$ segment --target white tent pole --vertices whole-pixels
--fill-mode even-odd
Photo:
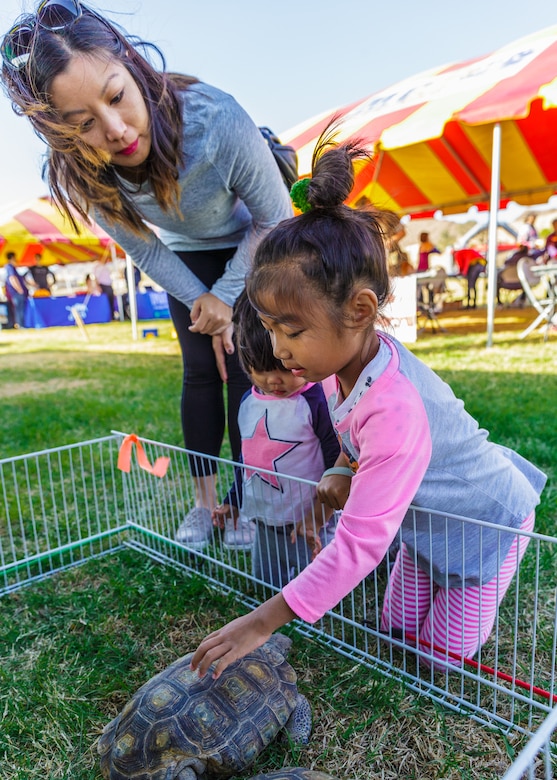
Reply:
[[[126,254],[126,271],[128,291],[128,303],[130,311],[130,317],[132,328],[132,339],[137,342],[138,338],[137,317],[137,302],[135,285],[133,264],[130,255]]]
[[[488,277],[487,292],[487,347],[491,347],[493,342],[493,336],[497,275],[497,225],[500,200],[500,172],[501,150],[501,129],[500,124],[496,123],[493,128],[491,183],[490,204],[488,235],[487,262]]]

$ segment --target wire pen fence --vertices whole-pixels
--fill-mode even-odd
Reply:
[[[308,563],[303,551],[292,552],[289,524],[286,530],[263,528],[251,518],[240,518],[240,523],[249,523],[255,542],[245,545],[225,544],[226,532],[215,529],[205,547],[176,542],[176,532],[188,510],[195,504],[189,458],[196,454],[175,446],[144,439],[136,440],[149,464],[168,458],[166,475],[156,476],[140,466],[133,456],[127,472],[118,468],[118,457],[126,435],[115,431],[110,436],[0,461],[0,596],[95,558],[129,546],[157,561],[200,575],[218,590],[232,594],[249,609],[277,592],[284,580]],[[557,776],[556,730],[557,722],[557,538],[533,532],[511,530],[456,515],[447,516],[412,508],[405,537],[444,525],[465,545],[472,540],[500,546],[502,558],[507,548],[506,535],[528,536],[529,542],[524,559],[496,613],[495,626],[488,640],[472,658],[416,643],[414,634],[381,629],[382,600],[391,575],[392,557],[402,538],[395,540],[391,554],[361,584],[313,626],[297,620],[296,629],[357,663],[404,682],[407,688],[503,733],[519,732],[529,737],[526,747],[504,776],[504,780]],[[314,483],[258,469],[262,494],[275,481],[276,517],[290,517]],[[246,476],[246,468],[223,459],[203,457],[208,469],[215,470],[220,500],[235,481]],[[272,567],[279,558],[288,562],[278,574]],[[327,543],[334,532],[335,517],[329,522]]]
[[[123,536],[127,530],[121,480],[116,472],[118,440],[113,436],[21,456],[0,460],[0,559],[0,595],[6,594],[25,585],[84,562],[93,557],[111,552],[122,544]]]
[[[555,757],[555,742],[557,735],[557,707],[554,707],[517,757],[504,775],[502,780],[533,780],[538,777],[547,780],[553,780],[557,775]]]

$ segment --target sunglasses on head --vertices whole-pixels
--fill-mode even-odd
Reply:
[[[34,15],[25,17],[23,21],[16,23],[4,37],[0,50],[3,61],[9,67],[16,70],[22,69],[28,61],[31,53],[36,26],[55,32],[63,30],[75,22],[82,14],[82,9],[78,0],[43,0],[39,5]]]

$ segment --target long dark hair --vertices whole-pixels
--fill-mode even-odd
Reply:
[[[341,328],[344,304],[349,300],[356,284],[363,283],[377,294],[379,309],[388,299],[390,288],[386,257],[385,236],[399,220],[390,212],[383,212],[373,209],[352,209],[344,204],[354,184],[354,160],[369,157],[369,153],[357,142],[336,145],[336,122],[327,127],[317,143],[312,160],[312,173],[305,195],[309,210],[278,225],[259,243],[246,286],[249,297],[256,309],[266,314],[262,299],[271,295],[276,307],[287,316],[298,319],[300,315],[311,310],[311,302],[317,297],[326,303],[331,318]]]
[[[182,139],[183,130],[181,93],[198,80],[193,77],[165,72],[165,61],[162,52],[153,44],[129,35],[91,9],[82,6],[83,13],[75,22],[62,30],[54,32],[35,25],[29,61],[22,69],[16,70],[4,64],[2,70],[3,85],[16,113],[29,117],[36,133],[48,145],[48,153],[43,172],[48,181],[52,195],[75,225],[75,219],[70,210],[70,204],[86,222],[90,209],[96,209],[112,224],[121,224],[139,233],[147,231],[141,213],[134,204],[134,187],[122,181],[106,156],[86,143],[75,130],[64,123],[52,105],[50,92],[53,80],[66,70],[73,54],[82,53],[118,60],[130,73],[145,100],[150,121],[151,151],[146,166],[146,177],[161,208],[166,211],[174,209],[178,212],[179,192],[178,183],[179,169],[183,162]],[[156,69],[149,59],[152,53],[160,59],[160,69]],[[34,15],[22,18],[33,25]]]

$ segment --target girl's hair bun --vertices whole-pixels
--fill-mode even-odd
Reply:
[[[342,205],[349,195],[354,185],[354,171],[353,164],[356,159],[370,159],[370,155],[363,147],[362,142],[357,140],[339,144],[335,140],[339,130],[339,118],[334,116],[323,132],[314,150],[312,158],[312,177],[306,191],[307,201],[312,208],[329,209],[334,209]]]

